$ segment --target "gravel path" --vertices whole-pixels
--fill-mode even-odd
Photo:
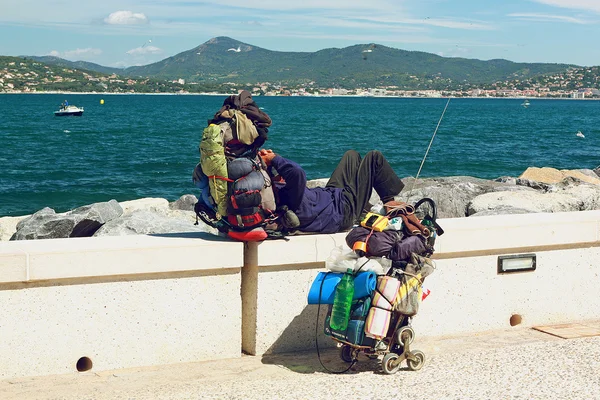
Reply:
[[[260,357],[245,356],[240,359],[183,364],[169,366],[43,377],[17,379],[0,381],[0,400],[59,399],[137,400],[148,399],[375,399],[575,399],[579,400],[600,399],[600,337],[594,337],[566,340],[532,330],[522,328],[513,330],[458,337],[421,339],[417,336],[411,348],[423,350],[427,357],[426,365],[418,372],[409,371],[404,367],[394,375],[386,375],[381,372],[380,362],[361,356],[352,371],[342,375],[324,372],[315,353],[299,353]],[[323,363],[330,369],[338,370],[344,367],[335,350],[327,350],[322,356]]]

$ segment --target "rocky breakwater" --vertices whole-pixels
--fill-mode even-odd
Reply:
[[[195,226],[196,219],[193,209],[197,199],[194,195],[185,195],[176,201],[171,203],[162,198],[147,198],[119,203],[115,200],[80,207],[66,213],[57,213],[52,209],[47,207],[29,216],[0,218],[0,240],[24,240],[58,238],[104,236],[116,236],[142,234],[157,234],[191,232],[205,232],[217,234],[216,230],[200,222]]]
[[[486,215],[563,212],[600,209],[600,169],[558,170],[551,168],[533,168],[528,168],[520,177],[501,177],[494,180],[488,180],[465,176],[415,179],[411,177],[404,178],[405,188],[396,199],[414,204],[423,197],[431,198],[437,203],[438,218],[474,217]],[[81,207],[65,213],[55,213],[51,208],[45,208],[29,216],[0,218],[0,240],[20,240],[96,236],[115,236],[137,234],[154,234],[199,232],[218,233],[200,220],[197,226],[193,206],[197,200],[196,196],[188,194],[171,203],[161,198],[149,198],[119,203],[114,200]],[[328,179],[319,179],[308,182],[309,187],[324,186]],[[370,201],[373,205],[380,201],[374,191]]]

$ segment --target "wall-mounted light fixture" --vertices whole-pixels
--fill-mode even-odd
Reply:
[[[498,274],[499,274],[528,271],[532,271],[536,269],[536,254],[519,254],[517,255],[507,255],[498,257]]]

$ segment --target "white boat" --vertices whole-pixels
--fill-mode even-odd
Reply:
[[[581,138],[585,138],[584,134],[580,131],[578,131],[576,135],[576,136]]]
[[[69,105],[65,107],[62,107],[57,111],[54,112],[55,116],[82,116],[82,115],[84,111],[83,107],[78,107],[73,105]]]
[[[527,108],[530,104],[529,100],[525,99],[521,105],[526,108],[526,106]]]

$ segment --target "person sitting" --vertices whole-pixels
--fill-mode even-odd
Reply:
[[[278,206],[286,206],[297,215],[300,224],[297,228],[301,232],[322,233],[333,233],[348,230],[358,221],[368,202],[374,188],[384,203],[393,200],[405,186],[380,151],[369,151],[363,159],[358,152],[351,150],[344,154],[325,187],[306,188],[307,179],[305,171],[296,163],[279,155],[268,149],[260,149],[259,155],[269,170],[274,168],[282,179],[273,178]]]

